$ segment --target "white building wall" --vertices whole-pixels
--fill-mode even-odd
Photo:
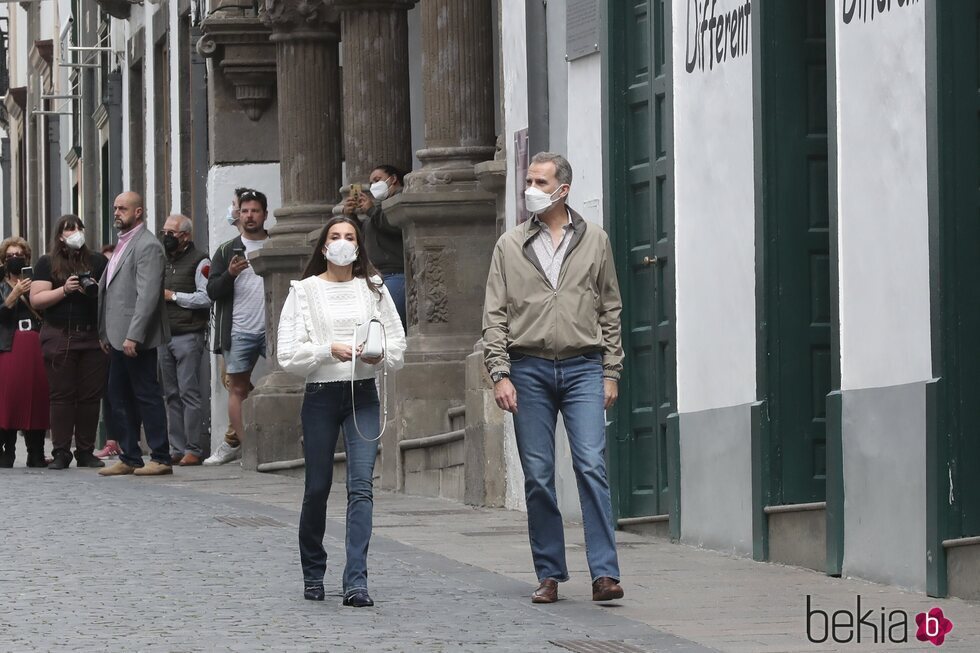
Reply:
[[[756,400],[756,278],[752,51],[745,39],[750,35],[749,21],[744,17],[738,45],[726,39],[720,51],[711,37],[715,30],[698,31],[702,22],[738,11],[745,3],[739,0],[672,1],[675,271],[676,287],[676,357],[677,409],[680,414],[681,518],[682,540],[742,554],[751,553],[751,425],[748,406]]]
[[[155,64],[155,46],[153,34],[153,17],[160,9],[158,5],[146,3],[142,24],[144,28],[144,96],[145,100],[144,129],[145,176],[144,205],[147,210],[147,225],[155,231],[161,227],[166,216],[156,216],[156,185],[157,163],[154,104],[158,97],[155,88],[156,71]]]
[[[920,2],[876,16],[867,23],[855,16],[850,24],[843,24],[844,0],[836,0],[838,35],[837,77],[838,149],[838,199],[840,270],[841,372],[842,389],[892,386],[931,378],[930,309],[927,202],[925,64],[925,2]]]
[[[180,69],[181,52],[180,41],[180,28],[178,12],[178,2],[169,2],[169,28],[167,37],[169,41],[169,76],[171,81],[170,104],[169,110],[170,114],[171,136],[170,140],[171,184],[169,201],[167,203],[169,214],[181,212],[181,195],[182,191],[181,162],[180,116],[182,95],[186,90],[181,88],[180,81],[182,77]],[[189,214],[192,207],[186,207]],[[165,220],[165,215],[160,217]]]
[[[677,317],[677,408],[682,413],[740,405],[756,400],[755,221],[753,130],[752,52],[686,73],[685,63],[694,47],[694,15],[688,23],[689,0],[673,0],[675,207],[674,205]],[[738,0],[719,0],[710,4],[717,15],[729,12],[744,4]],[[708,55],[713,48],[705,36]]]

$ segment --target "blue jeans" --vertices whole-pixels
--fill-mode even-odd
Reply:
[[[404,273],[383,274],[383,282],[389,293],[392,299],[402,323],[403,329],[407,330],[406,315],[406,304],[405,277]]]
[[[109,387],[110,403],[120,430],[119,444],[123,452],[119,457],[122,462],[134,467],[142,467],[144,463],[140,443],[140,426],[144,429],[152,460],[167,465],[172,465],[168,438],[166,416],[162,393],[157,377],[157,349],[140,350],[135,358],[128,357],[121,351],[110,347]]]
[[[344,596],[358,589],[367,589],[367,557],[372,528],[373,506],[373,474],[379,443],[364,438],[376,438],[380,431],[380,405],[374,379],[355,381],[353,406],[350,381],[307,385],[301,412],[304,442],[305,466],[305,489],[299,525],[299,542],[304,581],[309,584],[323,582],[328,557],[322,543],[325,530],[326,506],[332,483],[334,455],[340,428],[343,427],[347,459],[346,564],[343,579]],[[361,436],[355,427],[353,414],[356,409]]]
[[[560,582],[568,579],[563,526],[555,489],[555,432],[557,413],[561,411],[567,432],[582,510],[587,559],[593,581],[603,575],[620,580],[615,543],[610,495],[605,466],[604,390],[601,354],[595,353],[559,361],[516,355],[511,356],[511,380],[516,389],[518,410],[514,417],[516,440],[524,473],[529,537],[536,573],[539,581],[550,578]]]

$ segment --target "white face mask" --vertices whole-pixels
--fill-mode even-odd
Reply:
[[[83,231],[76,231],[64,239],[65,244],[70,248],[74,250],[80,249],[85,243],[85,237]]]
[[[372,183],[370,187],[370,192],[376,200],[383,201],[389,196],[389,188],[387,180],[379,180],[379,181]]]
[[[551,208],[551,207],[558,198],[552,197],[561,191],[561,186],[550,195],[534,187],[532,187],[525,190],[525,205],[528,211],[534,214],[539,214],[544,212]]]
[[[330,242],[324,252],[324,258],[338,266],[346,266],[350,265],[357,259],[358,253],[358,248],[350,241],[343,239],[339,239]]]
[[[226,218],[228,224],[233,225],[235,224],[236,220],[234,216],[234,205],[230,204],[227,209]]]

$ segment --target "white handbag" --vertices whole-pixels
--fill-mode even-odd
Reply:
[[[372,319],[357,326],[355,330],[355,334],[354,351],[357,352],[358,346],[362,348],[359,355],[362,358],[376,358],[380,356],[384,353],[383,332],[383,325],[378,319]]]
[[[351,398],[352,406],[355,404],[355,358],[377,358],[385,354],[386,336],[383,324],[380,320],[373,318],[362,324],[356,326],[352,346],[354,358],[351,362]],[[386,394],[387,364],[382,367],[382,381],[381,402],[383,414],[382,421],[382,426],[378,436],[374,438],[367,438],[362,434],[357,421],[357,410],[352,411],[355,429],[359,437],[367,441],[375,441],[380,440],[384,433],[387,422],[387,407]],[[362,347],[359,355],[357,353],[358,347]]]

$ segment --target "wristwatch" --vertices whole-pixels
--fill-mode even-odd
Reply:
[[[497,371],[490,374],[491,379],[494,384],[498,383],[505,378],[509,378],[509,372],[505,371]]]

